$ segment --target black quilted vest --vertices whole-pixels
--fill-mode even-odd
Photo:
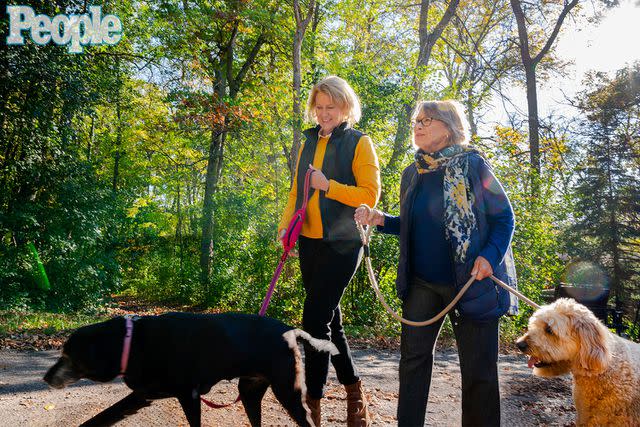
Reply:
[[[365,134],[350,127],[345,122],[334,129],[328,141],[323,161],[322,170],[327,179],[332,179],[340,183],[352,186],[357,185],[352,169],[355,150],[360,139]],[[319,195],[319,201],[323,232],[323,239],[332,241],[339,240],[360,240],[353,217],[355,209],[339,202],[325,197],[325,192],[321,191]],[[305,175],[309,164],[313,164],[313,160],[316,150],[320,125],[313,128],[304,131],[306,140],[299,160],[297,174],[297,192],[296,209],[301,208],[304,191]]]

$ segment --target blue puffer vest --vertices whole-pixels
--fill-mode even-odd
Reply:
[[[467,262],[455,265],[455,290],[460,290],[468,280],[475,260],[487,243],[491,230],[489,223],[491,212],[510,212],[512,234],[514,227],[513,212],[507,197],[498,181],[494,177],[494,182],[482,183],[480,167],[489,167],[481,156],[475,153],[469,155],[469,183],[474,196],[473,211],[478,224],[471,236],[471,243],[467,253]],[[484,321],[494,319],[507,313],[511,305],[510,293],[497,285],[489,278],[473,283],[455,307],[461,316],[478,321]],[[409,246],[410,221],[418,175],[415,165],[411,164],[403,172],[401,181],[400,202],[400,255],[396,281],[397,295],[402,299],[406,297],[411,276]],[[517,283],[513,254],[510,245],[503,258],[493,269],[496,277],[515,288]],[[492,191],[491,204],[487,203],[486,191]]]

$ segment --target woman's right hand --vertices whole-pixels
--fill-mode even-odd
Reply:
[[[279,232],[278,239],[278,243],[280,243],[284,248],[284,241],[287,231],[287,229],[283,229]],[[294,257],[298,257],[299,256],[298,251],[298,249],[294,248],[293,247],[289,254]]]
[[[354,220],[358,223],[365,225],[373,225],[384,226],[384,213],[376,209],[372,209],[362,206],[356,209],[354,216]]]

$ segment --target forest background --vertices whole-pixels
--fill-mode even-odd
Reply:
[[[115,46],[86,46],[82,54],[69,54],[65,46],[38,45],[29,40],[24,46],[7,46],[8,18],[4,1],[0,3],[0,292],[0,335],[28,326],[21,319],[34,319],[33,327],[51,330],[63,316],[80,316],[89,322],[123,296],[151,303],[199,309],[257,312],[280,256],[275,229],[285,204],[302,130],[309,126],[303,115],[309,89],[321,78],[332,73],[347,79],[361,99],[364,114],[356,127],[371,136],[380,160],[383,192],[378,208],[398,214],[400,171],[413,161],[409,121],[414,104],[420,99],[456,99],[464,104],[471,124],[473,143],[487,154],[513,205],[517,224],[513,244],[520,289],[535,300],[560,283],[609,289],[610,305],[622,310],[629,334],[637,339],[640,280],[640,64],[631,62],[614,73],[590,72],[552,114],[539,100],[540,85],[566,82],[571,64],[557,53],[558,38],[567,37],[566,26],[593,26],[619,4],[610,1],[554,0],[444,0],[432,1],[350,0],[259,0],[105,1],[22,1],[44,15],[83,14],[92,3],[123,21],[123,39]],[[381,309],[361,267],[344,295],[343,310],[347,332],[361,336],[397,336],[400,326]],[[299,326],[304,295],[297,261],[288,260],[267,314]],[[373,265],[385,296],[398,309],[394,283],[398,253],[397,237],[375,235],[372,244]],[[510,339],[525,326],[530,309],[521,304],[521,315],[502,322],[503,336]],[[526,96],[525,108],[517,108],[513,101],[516,92]]]

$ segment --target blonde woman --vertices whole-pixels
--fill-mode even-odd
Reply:
[[[494,285],[489,276],[493,275],[515,287],[516,280],[510,245],[514,229],[514,216],[509,200],[487,162],[478,150],[468,146],[468,124],[462,106],[454,101],[429,101],[418,103],[413,116],[413,140],[416,147],[415,161],[402,172],[400,196],[400,216],[391,216],[375,210],[370,214],[364,209],[357,209],[355,216],[356,222],[377,225],[379,231],[400,236],[400,256],[396,283],[398,295],[403,300],[403,316],[411,320],[420,321],[433,317],[449,304],[457,292],[473,274],[477,279],[450,314],[457,343],[462,377],[462,426],[500,426],[500,404],[497,367],[499,318],[509,310],[513,312],[518,308],[507,291]],[[423,426],[430,385],[435,344],[444,319],[424,328],[402,324],[398,421],[399,426]]]
[[[329,76],[317,83],[310,93],[307,106],[307,117],[318,125],[304,132],[305,140],[300,150],[292,187],[279,226],[281,239],[294,211],[302,205],[304,178],[308,168],[314,169],[310,184],[314,190],[309,200],[306,217],[299,240],[299,256],[302,278],[306,293],[303,315],[303,328],[314,337],[331,340],[341,353],[330,357],[339,381],[345,386],[347,393],[347,425],[352,426],[369,426],[371,421],[361,381],[354,365],[342,324],[340,300],[361,259],[361,243],[353,218],[356,207],[363,203],[374,206],[380,194],[380,179],[378,162],[371,138],[352,127],[359,120],[361,113],[359,100],[353,90],[345,80],[335,76]],[[320,401],[323,396],[329,365],[329,354],[316,352],[307,347],[305,354],[305,363],[307,399],[315,426],[321,425]]]

